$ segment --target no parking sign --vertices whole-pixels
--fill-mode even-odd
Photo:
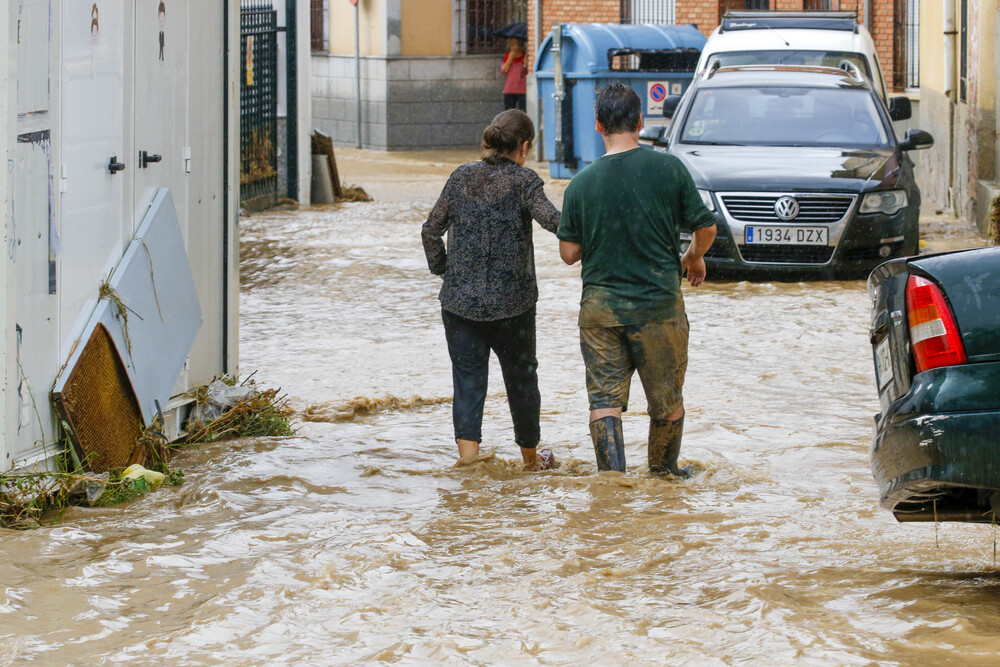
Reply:
[[[647,114],[662,114],[664,100],[668,94],[668,83],[651,81],[647,85]]]
[[[663,102],[668,95],[679,95],[683,93],[683,88],[682,84],[678,82],[656,81],[650,81],[647,85],[647,108],[646,113],[650,115],[657,114],[662,114],[663,108]]]

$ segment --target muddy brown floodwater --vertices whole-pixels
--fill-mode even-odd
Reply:
[[[877,400],[867,336],[868,301],[863,283],[710,283],[686,293],[692,333],[683,457],[700,471],[688,482],[661,481],[646,474],[642,398],[624,420],[630,469],[624,476],[596,474],[586,421],[587,407],[575,322],[580,269],[560,264],[554,237],[537,229],[539,352],[543,440],[563,462],[553,473],[522,472],[496,365],[486,409],[484,461],[458,469],[450,422],[450,372],[436,295],[440,280],[427,273],[418,230],[449,172],[471,153],[384,155],[340,150],[340,172],[375,196],[374,203],[253,216],[242,221],[241,367],[268,385],[281,386],[304,417],[298,437],[224,443],[181,454],[176,464],[188,473],[184,486],[163,489],[126,507],[69,511],[57,527],[0,534],[0,664],[272,664],[735,665],[996,664],[1000,650],[1000,581],[991,526],[900,524],[879,508],[866,454]],[[933,221],[948,247],[983,243],[971,233]],[[564,184],[550,184],[549,194],[559,201]]]

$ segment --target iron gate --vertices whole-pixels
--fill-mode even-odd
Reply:
[[[676,23],[676,13],[675,0],[620,0],[620,23],[625,24],[666,24],[671,25]]]
[[[277,12],[273,8],[272,0],[241,0],[241,99],[240,134],[241,150],[240,195],[241,202],[256,202],[255,207],[265,207],[276,202],[278,181],[277,161],[278,147],[277,116],[278,86]]]
[[[760,10],[770,10],[770,5],[769,0],[719,0],[719,13],[720,19],[724,16],[727,11]]]
[[[507,39],[495,36],[494,31],[516,22],[526,22],[528,13],[527,0],[467,0],[467,54],[488,53],[503,53]]]
[[[895,89],[914,88],[919,87],[919,0],[895,0],[893,11],[893,79],[892,84]]]

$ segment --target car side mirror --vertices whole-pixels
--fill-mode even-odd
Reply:
[[[912,105],[910,99],[904,96],[890,98],[889,111],[891,119],[895,121],[906,120],[912,118]]]
[[[663,116],[666,118],[672,118],[674,115],[680,103],[682,96],[678,95],[670,95],[665,98],[663,102]]]
[[[900,148],[904,151],[929,148],[933,145],[934,140],[931,134],[925,131],[917,129],[911,129],[906,131],[905,138],[900,143]]]
[[[654,145],[665,146],[667,143],[665,135],[667,127],[662,125],[652,125],[650,126],[644,126],[639,133],[639,139],[652,142]]]

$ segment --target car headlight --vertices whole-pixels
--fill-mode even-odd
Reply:
[[[703,201],[706,206],[710,211],[715,212],[716,210],[715,204],[712,198],[710,191],[706,190],[699,189],[698,191]]]
[[[893,214],[907,206],[908,201],[905,191],[901,190],[882,191],[872,192],[865,195],[862,201],[859,212],[863,214],[878,213],[878,212],[889,215]]]

